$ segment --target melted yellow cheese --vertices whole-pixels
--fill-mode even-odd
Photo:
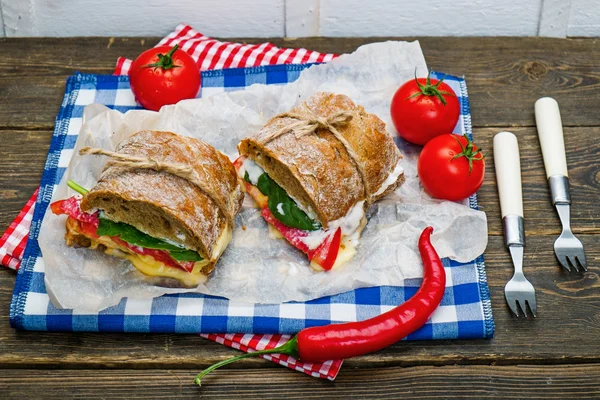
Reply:
[[[176,279],[186,286],[191,287],[197,286],[201,283],[205,283],[208,277],[201,273],[202,268],[208,264],[209,260],[202,260],[194,263],[193,272],[188,272],[178,268],[166,265],[150,256],[146,255],[133,254],[120,251],[120,249],[113,249],[107,248],[105,253],[129,260],[139,271],[148,276],[171,278]]]
[[[268,223],[267,224],[268,229],[269,233],[269,237],[271,238],[278,239],[284,239],[284,237],[279,230],[276,229],[272,224]]]
[[[176,279],[186,286],[191,287],[197,286],[202,283],[206,282],[207,276],[201,273],[201,270],[211,262],[205,259],[200,261],[195,262],[192,271],[190,272],[174,267],[166,265],[150,256],[133,253],[127,248],[116,243],[109,236],[102,236],[98,238],[90,238],[91,242],[90,249],[95,249],[101,244],[106,247],[105,253],[110,255],[129,260],[137,270],[148,276],[171,278]],[[217,242],[213,250],[213,259],[217,259],[222,253],[231,239],[232,233],[231,228],[226,228],[222,233]]]

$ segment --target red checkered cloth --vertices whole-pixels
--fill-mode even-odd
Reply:
[[[28,238],[30,226],[34,211],[34,207],[39,189],[38,187],[35,191],[24,207],[10,225],[0,239],[0,265],[17,270],[22,259]]]
[[[316,62],[327,62],[338,55],[321,53],[304,49],[279,48],[270,43],[254,44],[255,45],[226,42],[222,42],[206,36],[196,31],[189,26],[181,23],[174,31],[159,42],[157,46],[165,45],[172,46],[179,44],[180,48],[189,53],[196,61],[201,71],[207,70],[244,67],[251,67],[267,65],[292,64],[300,64]],[[126,75],[128,71],[132,61],[125,58],[119,57],[114,75]]]
[[[247,352],[255,350],[271,349],[282,345],[292,338],[290,335],[273,335],[267,334],[263,335],[253,334],[201,334],[201,336],[232,348]],[[278,354],[267,354],[259,356],[265,359],[270,360],[279,364],[315,377],[334,380],[338,373],[342,365],[343,360],[333,360],[322,363],[309,363],[301,362],[294,358],[286,355]]]
[[[292,49],[278,48],[269,43],[250,45],[218,41],[205,36],[187,25],[181,24],[175,30],[156,45],[173,45],[178,44],[196,60],[201,70],[283,64],[294,64],[316,62],[325,62],[335,58],[336,54],[325,54],[303,49]],[[36,190],[25,206],[0,239],[0,265],[17,270],[19,266],[27,241],[38,190]],[[245,352],[276,347],[286,342],[291,336],[284,335],[235,334],[204,334],[200,336]],[[261,357],[312,376],[334,380],[342,365],[342,360],[329,361],[324,363],[304,363],[286,355],[270,354]],[[114,75],[126,75],[132,60],[119,57]]]

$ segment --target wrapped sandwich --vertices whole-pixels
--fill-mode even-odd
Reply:
[[[241,155],[234,163],[239,177],[245,180],[245,188],[261,209],[262,216],[277,232],[309,258],[311,267],[316,270],[329,270],[343,264],[354,256],[360,235],[367,222],[366,211],[371,204],[396,189],[404,180],[400,151],[385,128],[385,123],[346,96],[329,93],[318,93],[289,112],[273,117],[257,135],[242,140],[237,147]]]
[[[120,143],[115,152],[86,148],[80,150],[82,154],[107,155],[109,159],[96,185],[88,191],[70,181],[69,185],[84,196],[76,196],[50,204],[54,214],[67,214],[65,239],[68,245],[101,250],[110,255],[129,260],[141,273],[166,281],[175,280],[176,286],[194,287],[206,280],[231,239],[234,226],[234,217],[241,207],[243,194],[231,160],[211,146],[197,139],[180,136],[170,132],[141,131]]]

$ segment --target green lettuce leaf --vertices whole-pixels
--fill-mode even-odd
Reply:
[[[184,248],[153,237],[142,232],[129,224],[111,221],[101,215],[99,219],[99,226],[97,232],[98,236],[119,236],[121,240],[133,245],[151,249],[167,250],[174,259],[178,261],[199,261],[203,259],[198,253],[192,250],[188,250]]]
[[[258,178],[257,187],[265,196],[268,196],[268,207],[271,212],[280,222],[289,227],[297,228],[302,230],[311,231],[321,229],[319,222],[313,220],[303,211],[298,207],[295,201],[291,199],[287,193],[265,173]]]

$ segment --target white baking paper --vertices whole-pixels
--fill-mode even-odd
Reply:
[[[157,297],[164,294],[194,291],[254,303],[279,303],[287,301],[304,301],[361,287],[385,285],[403,285],[404,279],[419,277],[423,274],[416,241],[423,228],[431,224],[435,230],[433,242],[441,256],[464,262],[472,260],[484,252],[487,242],[486,214],[456,203],[434,200],[422,191],[416,173],[417,147],[402,143],[406,182],[398,191],[372,206],[369,212],[370,220],[362,236],[357,255],[341,268],[328,272],[315,272],[309,268],[306,256],[283,240],[270,238],[266,224],[247,198],[237,219],[233,239],[207,283],[195,289],[176,289],[156,286],[127,262],[92,250],[65,246],[64,237],[66,216],[55,216],[48,210],[42,224],[39,240],[45,265],[46,286],[56,306],[84,311],[96,311],[118,303],[123,298]],[[389,114],[390,101],[396,89],[404,82],[427,73],[426,65],[418,42],[386,42],[366,45],[349,55],[344,55],[326,64],[311,67],[303,72],[297,81],[283,86],[254,85],[245,90],[219,94],[207,98],[184,101],[174,106],[164,107],[160,112],[132,111],[123,114],[98,105],[88,106],[72,160],[53,196],[53,202],[75,194],[65,184],[69,178],[90,189],[95,184],[106,161],[104,157],[78,156],[78,150],[86,145],[111,150],[123,139],[142,129],[166,130],[203,139],[233,159],[237,157],[236,145],[242,138],[255,133],[274,115],[287,111],[320,90],[345,94],[385,121],[389,132],[396,136]]]

